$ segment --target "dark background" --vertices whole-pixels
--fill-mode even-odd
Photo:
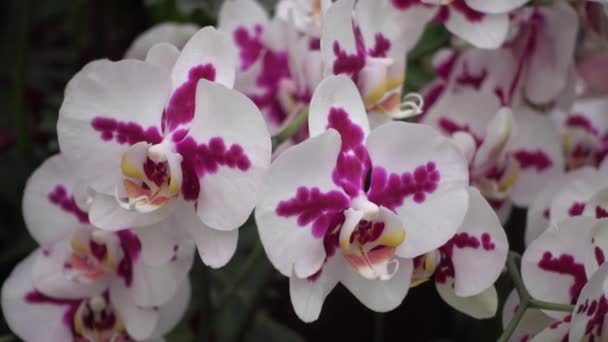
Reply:
[[[21,199],[25,182],[33,170],[47,157],[58,152],[55,125],[65,86],[71,77],[89,61],[100,58],[120,59],[133,39],[144,30],[161,21],[189,21],[204,25],[214,24],[221,1],[165,0],[148,1],[122,0],[0,0],[0,14],[2,18],[0,71],[0,280],[4,280],[16,264],[36,247],[25,228],[21,212]],[[312,324],[301,323],[293,311],[289,298],[288,281],[271,268],[257,240],[255,227],[250,224],[242,229],[239,251],[227,267],[218,271],[204,270],[198,259],[191,275],[194,291],[191,307],[186,317],[171,335],[168,341],[190,341],[203,324],[209,329],[213,340],[222,341],[314,341],[331,339],[358,341],[494,341],[500,334],[500,308],[496,318],[478,321],[460,314],[445,304],[436,293],[433,283],[429,282],[411,290],[403,304],[391,313],[377,314],[364,307],[340,284],[326,300],[320,319]],[[449,43],[449,36],[441,27],[430,27],[409,57],[407,88],[417,90],[432,80],[430,58],[435,50]],[[514,249],[521,250],[521,233],[524,223],[524,214],[518,211],[507,227]],[[497,284],[503,301],[512,284],[504,276]],[[4,321],[0,318],[0,336],[2,341],[14,340]],[[193,11],[182,11],[189,3],[201,7]],[[269,6],[274,1],[263,1]]]

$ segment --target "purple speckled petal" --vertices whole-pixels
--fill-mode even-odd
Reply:
[[[161,137],[160,132],[161,116],[170,93],[171,86],[168,71],[138,60],[126,60],[115,62],[105,60],[90,63],[71,80],[67,88],[58,123],[58,137],[61,150],[65,157],[79,173],[83,177],[82,181],[96,191],[113,194],[115,186],[121,180],[120,161],[126,145],[146,140],[157,142]]]
[[[549,181],[558,177],[562,174],[565,166],[561,138],[557,128],[551,118],[529,111],[520,111],[514,115],[515,125],[514,136],[509,143],[509,148],[513,157],[518,160],[520,168],[517,182],[513,187],[511,193],[512,200],[519,206],[528,206],[540,191],[546,187]]]
[[[324,262],[326,255],[331,252],[326,250],[324,236],[334,219],[340,219],[341,211],[348,206],[349,199],[332,180],[332,174],[340,149],[340,136],[334,129],[309,139],[283,152],[273,163],[266,177],[265,191],[262,192],[256,207],[255,216],[261,240],[271,262],[282,273],[289,276],[295,273],[304,278],[315,274]]]
[[[239,65],[242,71],[247,70],[260,56],[261,51],[265,48],[262,38],[269,21],[267,12],[257,1],[245,0],[230,0],[223,3],[219,13],[218,23],[218,27],[222,30],[230,33],[232,40],[238,51]]]
[[[312,97],[309,116],[309,131],[312,137],[328,129],[334,129],[340,134],[342,142],[341,149],[333,175],[334,182],[353,198],[363,191],[364,184],[369,168],[369,161],[365,145],[365,140],[369,130],[369,124],[364,106],[357,89],[353,82],[345,76],[333,76],[325,79],[319,86]]]
[[[608,274],[608,264],[604,264],[591,278],[587,284],[583,287],[576,303],[572,319],[569,337],[571,341],[589,341],[605,339],[608,335],[608,331],[605,323],[606,316],[608,313],[608,294],[605,289],[605,285]]]
[[[229,34],[208,26],[197,32],[185,45],[172,71],[171,78],[173,91],[179,88],[191,78],[191,70],[196,67],[202,65],[211,65],[215,71],[215,81],[229,87],[233,87],[235,76],[235,72],[237,65],[237,53]]]
[[[178,143],[178,148],[184,157],[181,168],[184,172],[184,186],[188,183],[192,190],[188,195],[188,199],[192,199],[196,192],[196,185],[199,184],[197,209],[200,219],[209,227],[220,230],[234,230],[244,223],[253,209],[264,174],[270,163],[271,146],[269,133],[261,113],[254,103],[244,95],[223,85],[203,79],[199,81],[196,93],[196,106],[194,118],[187,135],[182,142]]]
[[[54,242],[66,236],[88,224],[88,213],[78,206],[75,200],[74,187],[75,180],[72,166],[62,155],[56,155],[45,161],[32,175],[26,184],[23,201],[23,215],[30,234],[41,244]]]
[[[435,281],[444,284],[449,278],[454,277],[453,288],[457,296],[467,297],[481,293],[492,285],[500,275],[504,266],[509,248],[506,234],[493,210],[477,189],[469,187],[469,208],[462,224],[458,231],[450,241],[440,248],[441,261],[436,270]]]
[[[200,79],[205,79],[211,81],[215,81],[216,75],[216,70],[212,64],[200,64],[189,69],[188,73],[188,77],[186,81],[174,90],[163,116],[163,131],[172,132],[182,125],[186,125],[191,122],[194,116],[196,88]]]
[[[591,249],[591,233],[595,223],[594,218],[582,217],[575,217],[563,221],[556,226],[550,228],[528,246],[522,258],[522,275],[524,283],[532,296],[542,300],[565,304],[574,304],[587,280],[584,263],[588,253]],[[547,312],[551,317],[560,318],[564,315],[553,312]]]

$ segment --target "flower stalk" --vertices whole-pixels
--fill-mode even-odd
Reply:
[[[532,298],[524,284],[520,273],[521,257],[518,253],[511,251],[509,253],[506,266],[509,274],[513,282],[520,299],[518,308],[513,317],[497,341],[498,342],[507,342],[512,336],[528,308],[557,311],[572,312],[574,309],[574,305],[552,303]]]

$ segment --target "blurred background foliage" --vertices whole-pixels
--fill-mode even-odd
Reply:
[[[16,263],[36,247],[25,228],[21,212],[21,200],[25,182],[34,169],[47,157],[58,152],[55,127],[64,87],[72,76],[89,61],[101,58],[120,59],[137,34],[157,23],[165,21],[194,22],[202,26],[215,24],[222,0],[0,0],[0,13],[4,27],[1,34],[0,104],[3,112],[0,119],[0,280],[4,281]],[[331,339],[357,341],[493,341],[500,333],[500,309],[495,319],[477,321],[460,314],[447,306],[439,297],[432,283],[428,282],[411,290],[405,301],[398,309],[386,314],[377,314],[365,308],[345,288],[338,286],[326,300],[320,319],[312,324],[301,323],[293,311],[289,297],[288,280],[276,273],[266,258],[252,221],[241,229],[238,253],[225,268],[215,271],[206,270],[197,258],[191,277],[193,292],[191,306],[184,320],[167,338],[173,342],[193,341],[204,335],[214,341],[310,341]],[[416,47],[408,56],[407,90],[418,90],[434,78],[429,60],[436,50],[449,44],[450,36],[441,26],[429,27]],[[515,250],[521,250],[522,213],[516,213],[508,226]],[[498,287],[503,299],[512,286],[505,276],[499,280]],[[2,318],[0,325],[2,341],[15,340]],[[271,10],[275,0],[261,0]]]

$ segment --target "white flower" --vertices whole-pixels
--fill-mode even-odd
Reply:
[[[107,230],[116,230],[146,226],[160,234],[163,226],[176,230],[189,231],[196,242],[204,262],[215,267],[224,265],[234,253],[238,233],[236,229],[244,223],[253,209],[262,177],[270,162],[270,137],[259,111],[249,99],[230,88],[234,82],[236,54],[227,35],[207,26],[195,34],[180,52],[170,44],[159,44],[150,49],[145,61],[129,60],[113,62],[103,60],[89,63],[68,84],[58,123],[59,144],[63,154],[83,178],[83,183],[95,191],[89,212],[89,218],[94,226]]]
[[[376,311],[391,310],[401,303],[410,285],[413,267],[412,258],[434,250],[453,237],[464,218],[468,203],[468,175],[466,162],[456,147],[428,126],[398,122],[385,124],[370,132],[366,111],[355,84],[346,76],[331,76],[324,80],[315,91],[310,105],[309,130],[312,138],[283,152],[271,166],[266,185],[256,207],[256,217],[261,239],[270,260],[279,271],[290,278],[290,293],[296,313],[303,321],[313,321],[318,317],[324,299],[338,282],[342,282],[363,304]]]

